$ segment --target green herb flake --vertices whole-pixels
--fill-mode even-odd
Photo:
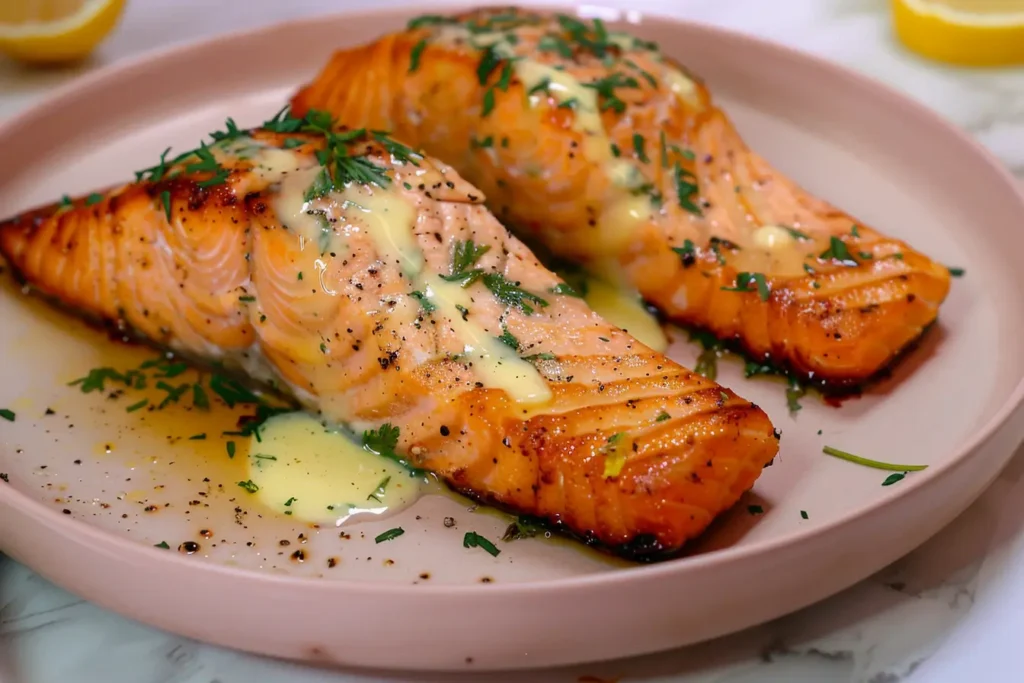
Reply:
[[[514,350],[518,351],[520,347],[519,341],[509,330],[507,326],[503,326],[503,331],[502,335],[498,336],[497,339]]]
[[[689,212],[699,216],[703,215],[702,211],[696,204],[693,198],[698,192],[698,188],[696,176],[691,172],[686,170],[678,163],[676,163],[673,170],[673,178],[677,193],[677,199],[680,207]]]
[[[229,459],[233,459],[236,453],[236,445],[234,441],[228,441],[226,444],[226,451]]]
[[[632,137],[633,145],[635,154],[638,160],[643,163],[648,163],[649,161],[645,149],[646,140],[641,134],[635,133]]]
[[[787,226],[781,226],[785,230],[795,239],[805,241],[812,239],[808,234],[795,228]]]
[[[582,294],[570,284],[562,282],[547,290],[554,294],[582,298]]]
[[[206,440],[208,434],[204,433],[197,433],[187,438],[190,440]]]
[[[407,459],[398,454],[396,450],[400,434],[400,429],[388,423],[384,423],[376,430],[368,430],[363,433],[362,442],[364,449],[393,461],[415,473],[420,472]]]
[[[407,73],[413,73],[418,69],[422,53],[427,44],[427,40],[424,38],[414,45],[410,53],[410,61]]]
[[[688,267],[695,263],[697,256],[697,252],[695,244],[690,239],[685,239],[682,247],[672,247],[672,251],[679,255],[684,267]]]
[[[748,505],[747,508],[749,514],[754,515],[760,515],[764,513],[764,508],[760,505]]]
[[[481,110],[481,117],[486,117],[493,111],[495,104],[495,96],[493,88],[488,88],[485,92],[483,98]]]
[[[208,394],[202,386],[201,384],[197,383],[192,385],[193,394],[192,399],[194,407],[201,410],[208,410],[210,406]]]
[[[4,408],[0,410],[0,417],[7,421],[12,422],[16,421],[16,413],[10,409]]]
[[[480,548],[484,550],[493,557],[497,557],[501,552],[491,541],[475,532],[470,531],[465,534],[463,540],[463,548]]]
[[[295,497],[290,497],[284,504],[285,507],[289,507],[297,500],[299,500]]]
[[[154,545],[154,547],[162,549],[170,549],[170,548],[169,544],[165,541],[163,541],[159,543]]]
[[[255,493],[261,488],[256,484],[251,480],[241,481],[237,482],[237,485],[245,490],[250,494]]]
[[[904,479],[906,475],[905,473],[892,473],[882,482],[882,486],[889,486],[898,482]]]
[[[127,413],[134,412],[143,408],[149,403],[148,399],[143,399],[125,408]]]
[[[663,411],[656,418],[655,422],[662,422],[671,419],[671,415]]]
[[[520,516],[511,523],[506,529],[501,540],[505,543],[546,534],[545,528],[541,525],[540,520],[526,516]]]
[[[378,502],[382,502],[382,497],[385,495],[386,489],[391,480],[391,476],[385,476],[378,484],[374,491],[368,495],[367,500],[374,500]]]
[[[86,197],[85,202],[85,206],[91,206],[98,203],[102,201],[104,198],[102,194],[95,193],[91,193]]]
[[[405,533],[404,529],[400,527],[396,527],[388,530],[376,536],[374,540],[376,544],[393,540],[393,539],[397,538]]]
[[[963,277],[965,273],[965,269],[957,267],[946,267],[951,277],[958,278]]]
[[[525,315],[531,315],[534,311],[533,305],[544,308],[550,304],[540,297],[519,287],[519,283],[508,280],[501,273],[488,273],[483,276],[483,283],[502,304],[518,307]]]
[[[415,290],[410,292],[410,296],[416,299],[419,303],[422,311],[427,314],[434,312],[437,308],[435,304],[429,300],[429,298],[421,291]]]
[[[69,195],[63,194],[58,204],[58,208],[67,208],[72,206],[73,202]]]
[[[807,511],[803,510],[800,511],[801,518],[805,520],[809,519],[809,515],[808,515]]]
[[[756,291],[762,301],[768,301],[771,293],[770,285],[767,281],[764,274],[760,273],[739,272],[736,277],[736,285],[733,287],[722,287],[722,291],[747,292],[752,292]]]
[[[823,453],[841,459],[868,467],[884,470],[903,472],[920,471],[926,469],[928,465],[915,465],[895,464],[864,458],[835,448],[830,446],[823,446]]]
[[[171,196],[169,190],[165,190],[160,193],[159,197],[165,213],[167,220],[170,221],[172,217],[171,206]]]
[[[794,378],[790,378],[785,394],[788,410],[792,415],[803,409],[799,401],[806,395],[806,388],[802,385]]]
[[[850,253],[844,241],[836,236],[831,236],[829,246],[819,257],[824,260],[834,260],[848,266],[856,266],[857,262]]]

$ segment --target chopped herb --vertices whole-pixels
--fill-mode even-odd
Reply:
[[[961,277],[965,274],[965,270],[963,268],[955,267],[947,267],[948,273],[949,271],[950,276],[957,278]]]
[[[148,399],[143,399],[127,407],[125,412],[134,412],[144,407],[149,403]]]
[[[507,305],[518,307],[525,315],[531,315],[534,311],[532,304],[542,307],[549,306],[548,302],[542,298],[519,287],[517,283],[508,280],[501,273],[487,273],[483,278],[484,285],[493,293],[498,300]]]
[[[204,388],[199,384],[197,383],[193,385],[193,406],[198,409],[204,410],[208,410],[210,406],[208,395]]]
[[[764,513],[763,507],[759,505],[748,505],[747,509],[749,514],[754,515],[759,515]]]
[[[791,377],[785,393],[787,402],[787,406],[790,413],[794,414],[801,410],[802,406],[799,402],[806,394],[806,388],[801,385],[797,379]]]
[[[663,411],[656,418],[656,422],[662,422],[671,419],[671,415]]]
[[[622,113],[627,105],[615,93],[615,88],[636,88],[640,86],[635,78],[614,71],[610,76],[588,83],[583,84],[584,87],[596,90],[600,101],[599,108],[601,112],[610,109],[618,113]]]
[[[858,252],[858,256],[863,260],[869,260],[873,259],[873,255],[871,252],[859,251]]]
[[[548,291],[554,294],[570,296],[580,298],[582,298],[582,294],[569,284],[563,282],[549,289]]]
[[[786,226],[781,226],[794,238],[800,240],[810,240],[811,238],[808,234],[794,228]]]
[[[819,257],[824,260],[835,260],[840,262],[844,265],[854,266],[858,264],[853,258],[843,240],[835,236],[831,236],[829,248],[821,253]]]
[[[86,197],[85,202],[85,206],[90,206],[100,202],[103,200],[103,195],[96,193],[91,193]]]
[[[162,409],[171,403],[177,403],[185,392],[192,387],[192,383],[186,383],[175,386],[170,385],[162,381],[158,381],[155,386],[166,393],[165,397],[157,407],[158,410]]]
[[[208,437],[206,433],[198,433],[200,434],[196,434],[189,437],[189,440],[204,440]]]
[[[226,451],[229,459],[233,459],[236,453],[236,445],[234,441],[228,441],[226,444]]]
[[[497,557],[501,552],[491,541],[475,532],[470,531],[464,535],[463,544],[463,548],[474,548],[478,547],[484,550],[492,556]]]
[[[645,163],[649,162],[645,149],[646,140],[641,134],[635,133],[632,138],[634,150],[637,158],[640,162]]]
[[[540,525],[539,520],[525,516],[520,516],[508,526],[501,540],[507,542],[529,538],[546,533],[544,527]]]
[[[514,350],[518,351],[520,347],[518,339],[510,332],[506,326],[503,326],[503,331],[502,335],[498,336],[497,339]]]
[[[541,353],[523,356],[523,360],[531,361],[540,360],[556,360],[557,358],[553,353],[547,352],[541,352]]]
[[[169,190],[163,190],[159,195],[167,220],[170,221],[172,217],[171,208],[171,196]]]
[[[424,38],[419,41],[412,49],[410,55],[410,60],[408,69],[408,73],[414,72],[418,69],[421,55],[427,44],[427,40]]]
[[[538,43],[538,50],[548,52],[557,52],[561,57],[569,58],[573,58],[573,50],[569,43],[559,36],[544,35]]]
[[[467,321],[470,312],[468,308],[458,304],[456,304],[455,307],[456,309],[461,315],[462,320]]]
[[[551,83],[550,78],[544,77],[534,85],[527,91],[527,95],[531,95],[543,92],[543,93],[547,93],[549,87]]]
[[[729,396],[726,392],[722,391],[720,393],[720,399],[724,402],[728,402],[729,400]]]
[[[400,434],[399,428],[385,422],[376,430],[364,431],[362,439],[363,449],[389,459],[408,469],[414,474],[420,471],[409,461],[397,453],[396,449]]]
[[[578,99],[574,97],[563,101],[557,105],[557,108],[571,109],[575,110],[578,105]]]
[[[252,458],[259,460],[264,460],[277,461],[277,456],[258,453],[252,455]]]
[[[610,144],[610,149],[613,156],[617,158],[621,156],[621,149],[614,143]]]
[[[170,548],[169,544],[165,541],[163,541],[159,543],[154,545],[154,547],[162,549],[168,549]]]
[[[608,437],[606,444],[601,447],[600,452],[605,455],[604,465],[602,474],[605,479],[616,477],[620,474],[625,464],[626,456],[624,444],[619,444],[626,435],[624,432],[619,432]]]
[[[481,116],[486,117],[493,111],[495,104],[495,96],[493,88],[489,88],[484,93],[481,111]]]
[[[606,342],[610,342],[610,338],[604,337],[605,336],[600,336],[597,338],[601,341]]]
[[[851,454],[829,446],[823,446],[823,453],[851,462],[865,466],[884,470],[908,472],[913,471],[918,471],[926,469],[928,465],[913,465],[893,464],[865,458]]]
[[[306,144],[307,141],[301,138],[288,138],[283,141],[283,148],[287,150],[296,148]]]
[[[0,410],[0,418],[12,422],[16,421],[16,413],[9,409],[4,408]]]
[[[367,498],[367,500],[374,500],[381,503],[381,497],[385,495],[387,485],[388,485],[391,479],[391,476],[386,476],[377,486],[374,491]]]
[[[677,193],[677,197],[680,207],[687,211],[696,215],[701,216],[703,211],[694,203],[693,196],[698,192],[698,188],[696,176],[691,172],[686,170],[677,162],[674,167],[673,175]]]
[[[672,251],[679,255],[684,267],[688,267],[694,263],[697,255],[695,245],[690,239],[685,239],[682,247],[673,247]]]
[[[245,303],[254,302],[256,301],[256,297],[249,295],[243,295],[239,297],[239,301]]]
[[[453,246],[451,266],[451,274],[440,277],[450,282],[466,279],[471,266],[477,262],[479,258],[490,250],[490,245],[482,245],[478,246],[471,240],[458,240]],[[467,287],[469,282],[462,285]]]
[[[374,540],[376,544],[392,540],[404,534],[404,529],[400,527],[396,527],[388,530],[376,536]]]
[[[423,312],[428,314],[436,310],[436,305],[432,302],[429,299],[423,292],[417,290],[410,292],[410,296],[417,299]]]
[[[257,485],[251,480],[241,481],[237,482],[237,485],[245,490],[249,493],[254,493],[258,491],[260,487]]]
[[[453,23],[454,19],[439,15],[423,15],[409,21],[407,27],[410,30],[442,24]]]
[[[906,475],[905,473],[892,473],[882,482],[882,486],[889,486],[900,481],[904,479]]]
[[[809,515],[808,515],[807,511],[803,510],[800,511],[801,518],[806,520],[809,519]]]
[[[212,375],[209,382],[210,389],[220,397],[222,401],[227,404],[229,408],[233,408],[236,404],[247,403],[253,403],[258,404],[262,402],[259,397],[236,380],[220,375]]]
[[[860,237],[858,226],[855,224],[851,226],[850,234],[854,237]]]
[[[289,507],[298,499],[295,497],[290,497],[284,504],[284,506]]]
[[[298,281],[302,281],[303,279],[303,272],[301,271],[300,270],[297,274],[297,279]]]
[[[471,137],[470,142],[471,147],[476,148],[489,148],[493,146],[493,136],[489,136],[485,137],[487,138],[479,139],[475,137]]]
[[[739,272],[736,277],[736,285],[733,287],[720,287],[724,291],[747,292],[757,291],[761,301],[769,301],[771,291],[769,283],[766,280],[764,274],[760,273]]]
[[[73,204],[73,202],[69,195],[63,194],[57,206],[61,208],[71,207]]]

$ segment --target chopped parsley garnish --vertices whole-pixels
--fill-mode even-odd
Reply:
[[[549,35],[545,35],[538,41],[538,50],[546,52],[556,52],[561,56],[567,58],[572,58],[574,53],[572,48],[568,42],[559,36]]]
[[[125,412],[134,412],[145,407],[149,403],[148,399],[143,399],[127,407]]]
[[[189,437],[189,440],[204,440],[208,437],[206,433],[199,433]]]
[[[906,475],[904,472],[890,474],[882,483],[882,486],[889,486],[900,481],[904,479]]]
[[[428,314],[436,310],[436,305],[432,302],[429,299],[422,291],[415,290],[410,292],[410,296],[417,299],[423,312]]]
[[[415,473],[419,471],[410,461],[396,452],[400,433],[399,428],[385,422],[376,430],[370,430],[363,432],[362,443],[364,449],[393,461]]]
[[[85,202],[85,206],[90,206],[100,202],[103,200],[103,195],[96,193],[91,193],[86,197]]]
[[[408,73],[414,72],[418,69],[421,55],[427,44],[427,40],[424,38],[414,45],[410,53],[410,60],[408,69]]]
[[[171,403],[177,403],[184,394],[187,391],[192,387],[192,383],[184,383],[177,386],[173,386],[163,381],[158,381],[155,385],[157,389],[163,391],[167,394],[157,407],[158,410],[164,408]]]
[[[859,228],[858,230],[858,225],[855,224],[851,226],[850,234],[854,237],[860,237]]]
[[[169,222],[172,218],[171,207],[171,198],[170,191],[164,190],[160,192],[159,197],[167,219]]]
[[[542,352],[540,353],[534,354],[526,356],[522,356],[523,360],[531,361],[540,360],[556,360],[557,358],[553,353],[547,352]]]
[[[785,393],[788,409],[791,414],[794,414],[803,408],[799,402],[806,394],[806,388],[795,379],[791,377]]]
[[[170,549],[170,548],[169,544],[165,541],[163,541],[159,543],[154,545],[154,547],[162,549]]]
[[[646,140],[641,134],[635,133],[632,137],[634,151],[638,160],[643,163],[648,163],[649,161],[645,149]]]
[[[502,335],[498,336],[497,339],[514,350],[518,351],[520,346],[518,339],[508,330],[508,328],[503,326],[503,331]]]
[[[557,105],[557,108],[571,109],[575,110],[578,105],[578,98],[569,98],[562,102]]]
[[[470,146],[473,148],[491,148],[493,145],[493,136],[489,135],[483,139],[479,139],[474,136],[470,138]]]
[[[208,395],[200,383],[193,384],[193,404],[197,409],[208,410],[210,406]]]
[[[684,267],[689,267],[695,262],[697,254],[695,245],[690,239],[685,239],[682,247],[673,247],[672,251],[679,255]]]
[[[519,287],[518,284],[507,279],[501,273],[488,273],[483,276],[483,283],[495,296],[498,300],[507,305],[518,307],[525,315],[531,315],[534,311],[533,304],[543,308],[549,305],[547,301],[540,297]]]
[[[927,469],[928,465],[916,465],[894,464],[865,458],[828,446],[823,446],[823,453],[841,459],[868,467],[884,470],[904,472],[917,471]]]
[[[671,415],[666,412],[662,411],[656,418],[655,422],[662,422],[671,419]]]
[[[519,516],[508,526],[501,539],[504,543],[524,539],[547,533],[545,529],[536,519],[525,516]]]
[[[810,240],[811,238],[809,235],[795,228],[790,227],[786,226],[781,226],[785,230],[794,238],[800,240]]]
[[[226,451],[229,459],[233,459],[236,453],[236,445],[234,441],[226,441]]]
[[[747,509],[749,514],[754,515],[760,515],[764,513],[763,507],[759,505],[748,505]]]
[[[382,498],[385,494],[387,486],[391,480],[391,476],[386,476],[377,486],[374,491],[367,498],[367,500],[374,500],[381,503]],[[286,503],[287,506],[290,503]]]
[[[462,287],[467,287],[478,279],[484,272],[480,269],[470,269],[481,257],[491,249],[490,245],[477,245],[471,240],[460,240],[455,242],[452,253],[451,271],[450,275],[441,275],[442,279],[451,282],[459,282]]]
[[[808,515],[807,511],[803,510],[800,511],[801,518],[805,520],[809,519],[809,515]]]
[[[690,340],[698,342],[702,346],[703,350],[697,359],[694,367],[694,371],[710,380],[714,381],[717,375],[717,361],[722,350],[722,343],[712,333],[700,330],[691,330],[690,335]]]
[[[756,291],[762,301],[769,301],[771,291],[770,286],[763,273],[759,273],[739,272],[736,277],[736,285],[733,287],[722,287],[722,291],[748,292],[752,292]]]
[[[239,301],[245,303],[250,303],[256,301],[256,297],[249,295],[243,295],[239,297]]]
[[[410,30],[431,26],[443,24],[454,23],[454,20],[448,17],[437,15],[423,15],[413,19],[408,22],[407,27]]]
[[[824,260],[833,260],[841,262],[843,265],[856,266],[857,263],[849,251],[843,240],[831,235],[828,249],[821,253],[819,257]]]
[[[72,207],[73,203],[72,199],[67,194],[63,194],[57,206],[60,208]]]
[[[492,556],[497,557],[501,552],[491,541],[475,532],[469,531],[464,535],[463,544],[463,548],[480,548],[484,550]]]
[[[699,216],[703,215],[701,209],[693,202],[693,196],[698,192],[698,188],[696,176],[691,172],[685,169],[677,162],[674,167],[673,174],[674,181],[676,188],[678,201],[681,208],[689,212]]]
[[[4,408],[0,410],[0,418],[12,422],[16,421],[16,413],[9,409]]]
[[[618,113],[622,113],[627,105],[615,93],[615,88],[637,88],[639,85],[636,79],[621,73],[615,72],[609,76],[592,82],[583,84],[584,87],[596,90],[599,98],[599,108],[601,112],[610,109]]]
[[[254,493],[258,491],[260,487],[257,485],[251,480],[241,481],[237,482],[237,485],[245,490],[249,493]]]
[[[564,282],[556,285],[548,290],[550,292],[554,294],[570,296],[580,298],[582,298],[582,294],[569,284]]]
[[[965,274],[965,270],[963,268],[955,267],[947,267],[948,273],[949,271],[950,276],[957,278],[961,277]]]
[[[376,536],[374,540],[376,544],[392,540],[404,534],[405,533],[404,529],[400,527],[396,527],[388,530]]]
[[[297,498],[293,496],[286,500],[284,504],[285,507],[289,507],[297,500],[299,500]]]
[[[485,91],[482,102],[481,113],[481,117],[486,117],[493,111],[495,104],[495,96],[493,88],[490,88]]]

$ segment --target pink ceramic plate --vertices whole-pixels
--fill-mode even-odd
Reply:
[[[950,125],[895,93],[844,69],[768,43],[717,29],[630,14],[634,29],[701,74],[754,147],[811,190],[944,262],[965,268],[942,312],[940,325],[887,384],[837,410],[809,397],[796,417],[788,415],[781,383],[744,379],[738,362],[723,362],[718,380],[765,407],[783,432],[781,455],[746,499],[696,547],[693,557],[639,568],[609,561],[572,544],[537,538],[502,544],[499,557],[461,546],[465,530],[498,540],[509,521],[448,496],[427,496],[396,517],[350,528],[345,540],[334,527],[315,529],[290,517],[261,514],[238,497],[239,458],[228,460],[220,431],[231,428],[222,411],[203,416],[173,407],[159,413],[126,413],[127,399],[80,392],[66,383],[97,365],[131,368],[149,354],[115,344],[5,287],[0,293],[1,407],[16,411],[16,422],[0,422],[0,517],[0,547],[55,582],[121,614],[198,639],[281,657],[390,668],[446,669],[544,666],[637,654],[699,641],[756,624],[826,597],[893,561],[955,518],[994,477],[1022,436],[1023,292],[1024,200],[999,164]],[[252,126],[276,111],[293,89],[316,73],[331,51],[404,24],[401,13],[372,13],[305,20],[169,51],[90,75],[0,127],[0,215],[119,181],[151,163],[167,145],[188,149],[228,116]],[[881,486],[886,474],[821,455],[825,443],[873,458],[931,465],[891,486]],[[691,366],[697,350],[681,339],[671,354]],[[400,524],[407,533],[385,544],[373,543],[380,531]],[[186,439],[198,431],[211,434],[205,442]]]

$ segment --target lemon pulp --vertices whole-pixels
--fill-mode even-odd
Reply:
[[[896,35],[905,46],[918,54],[937,61],[966,66],[998,66],[1024,63],[1024,0],[892,0],[893,21]]]

